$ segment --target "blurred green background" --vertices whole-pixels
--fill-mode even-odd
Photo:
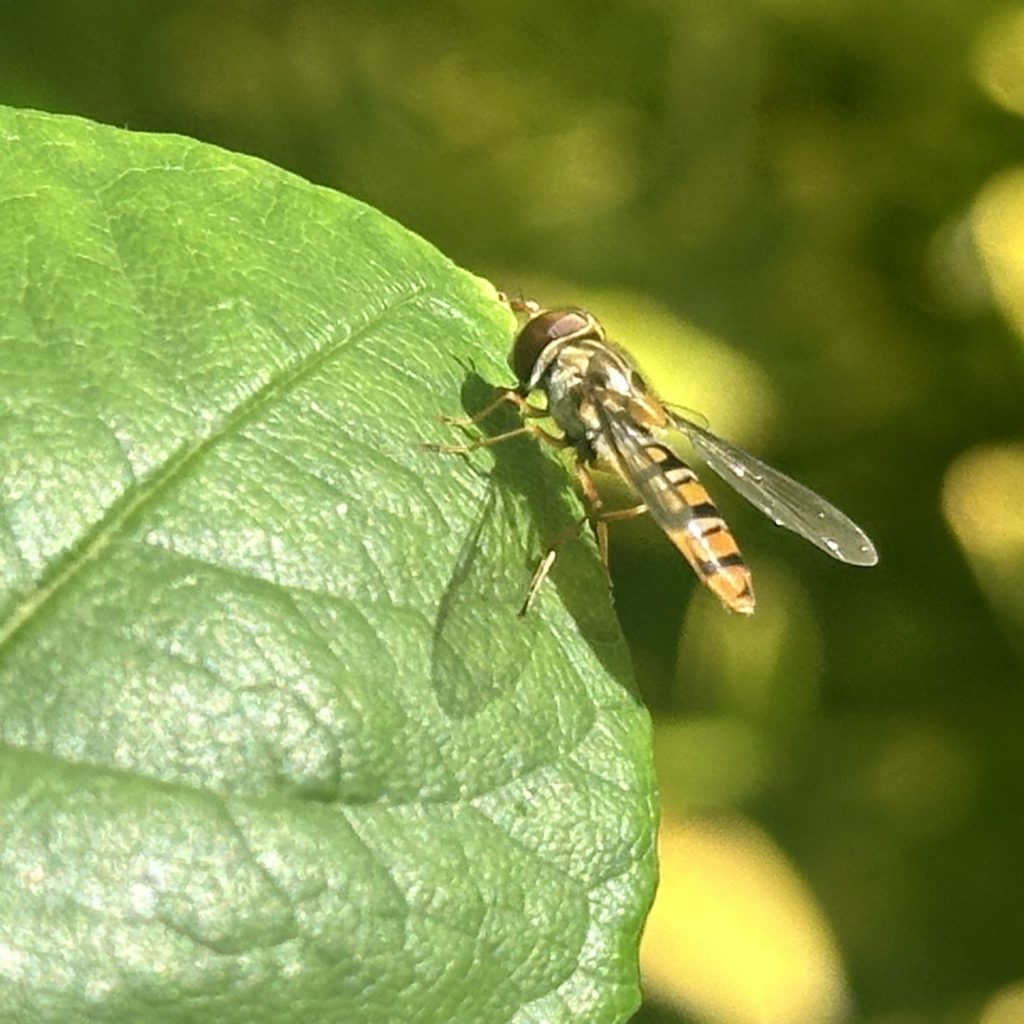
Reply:
[[[463,266],[544,302],[588,305],[627,344],[666,396],[706,414],[712,426],[827,495],[871,533],[883,558],[875,570],[846,568],[771,526],[707,476],[753,567],[759,612],[749,623],[723,613],[649,522],[621,523],[611,538],[617,602],[656,729],[664,807],[662,886],[643,952],[648,999],[636,1022],[825,1022],[847,1018],[877,1024],[1024,1022],[1024,423],[1024,7],[975,0],[793,0],[473,3],[464,2],[74,2],[7,5],[0,17],[0,102],[79,114],[129,128],[178,132],[256,155],[370,202],[428,238]]]

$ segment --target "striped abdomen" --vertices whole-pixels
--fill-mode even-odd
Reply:
[[[700,580],[731,610],[745,614],[754,612],[754,600],[750,574],[731,532],[695,473],[669,448],[656,440],[646,428],[638,424],[628,408],[607,400],[594,402],[591,407],[600,427],[593,437],[595,450],[614,465],[623,477],[637,492],[653,518],[687,559]]]
[[[698,577],[731,611],[750,615],[755,609],[750,573],[731,531],[693,470],[664,445],[648,439],[641,448],[650,461],[652,482],[659,475],[671,486],[672,496],[656,484],[646,496],[649,511],[691,565]]]

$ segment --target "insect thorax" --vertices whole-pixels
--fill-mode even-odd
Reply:
[[[551,416],[570,441],[578,445],[582,443],[591,451],[600,432],[600,422],[593,403],[596,395],[614,393],[627,398],[632,392],[629,381],[628,368],[622,365],[617,355],[602,344],[585,342],[563,344],[551,362],[538,385],[546,394]]]

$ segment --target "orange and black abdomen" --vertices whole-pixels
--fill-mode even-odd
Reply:
[[[630,474],[654,518],[685,557],[699,578],[731,611],[750,615],[755,609],[750,573],[732,533],[693,470],[664,445],[648,439],[640,447],[650,461],[649,479],[643,487],[635,472]],[[660,476],[664,483],[650,486]]]

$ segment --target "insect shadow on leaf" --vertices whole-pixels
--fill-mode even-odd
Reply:
[[[463,537],[458,555],[438,608],[433,634],[431,665],[432,680],[440,704],[449,715],[460,718],[475,714],[487,703],[512,689],[529,662],[537,629],[537,616],[515,622],[514,611],[521,598],[522,584],[502,568],[517,537],[512,512],[493,479],[488,479],[486,494],[470,530]]]
[[[548,545],[569,532],[583,510],[566,498],[568,471],[543,452],[535,438],[523,436],[489,447],[494,466],[488,473],[484,499],[462,544],[440,602],[432,638],[431,674],[440,705],[454,718],[477,714],[489,701],[510,694],[529,663],[542,623],[542,608],[534,607],[522,618],[519,614],[530,578]],[[572,537],[560,545],[555,565],[544,587],[554,586],[580,631],[604,665],[631,688],[628,660],[608,601],[594,599],[608,590],[593,542]],[[512,407],[502,407],[480,424],[464,429],[467,443],[480,436],[494,436],[515,429],[522,422]],[[470,416],[493,400],[495,389],[470,369],[461,390],[462,407]]]

